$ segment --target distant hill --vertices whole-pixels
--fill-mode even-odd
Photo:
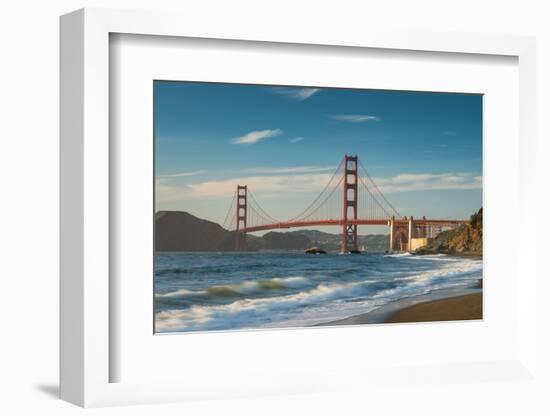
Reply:
[[[196,217],[186,212],[178,211],[158,211],[155,217],[155,251],[233,251],[235,246],[235,233],[226,230],[216,223]],[[252,251],[261,250],[305,250],[311,246],[311,242],[306,236],[275,232],[269,232],[261,237],[247,234],[247,248]]]
[[[182,211],[158,211],[155,216],[155,250],[160,251],[233,251],[235,243],[235,233],[226,230],[216,223],[202,219]],[[317,246],[327,251],[336,251],[340,250],[341,235],[322,232],[315,230],[296,230],[287,232],[269,232],[260,237],[249,234],[247,236],[247,249],[253,251],[260,250],[304,250],[313,246]],[[385,251],[388,246],[388,235],[369,235],[367,236],[358,236],[359,247],[365,246],[368,251]]]
[[[428,246],[422,248],[417,251],[419,254],[436,253],[463,254],[482,255],[483,247],[483,212],[481,207],[479,211],[470,217],[470,222],[454,229],[445,231],[441,233],[428,244]]]
[[[275,232],[268,232],[261,237],[265,242],[268,249],[275,250],[304,250],[312,246],[312,242],[307,236],[298,234]]]
[[[216,223],[198,218],[186,212],[174,211],[161,211],[156,213],[155,218],[155,247],[156,251],[221,251],[233,249],[235,240],[234,234],[224,229]]]
[[[316,230],[294,230],[285,234],[301,235],[310,239],[312,245],[328,251],[338,251],[341,246],[342,237],[341,234],[336,234],[328,233]],[[358,235],[358,245],[360,249],[363,247],[368,251],[375,252],[383,252],[387,250],[389,245],[389,236],[382,234],[374,234],[370,235]]]

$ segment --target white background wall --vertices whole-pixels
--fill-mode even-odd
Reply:
[[[250,1],[240,0],[224,1],[113,0],[109,1],[29,0],[3,1],[0,11],[0,172],[2,197],[0,205],[0,413],[5,415],[30,414],[75,414],[83,410],[57,400],[58,364],[58,63],[58,16],[83,6],[143,9],[177,10],[194,14],[207,25],[211,13],[222,14],[229,19],[235,14],[246,13],[250,18],[280,22],[282,31],[286,25],[300,25],[306,32],[309,25],[326,25],[328,31],[337,31],[339,26],[350,25],[366,26],[371,22],[387,21],[389,25],[464,31],[536,35],[538,43],[538,102],[540,219],[547,217],[548,197],[548,167],[550,127],[546,118],[550,111],[550,13],[545,8],[545,1],[468,0],[452,1],[432,0],[364,1]],[[351,397],[344,393],[319,396],[271,398],[94,410],[98,414],[223,414],[391,414],[397,412],[457,415],[470,414],[549,414],[549,404],[544,399],[550,388],[545,391],[499,383],[487,384],[472,387],[468,385],[435,386],[429,391],[420,388],[395,395],[393,388],[374,398],[366,391],[363,397]],[[541,354],[542,364],[548,367],[549,336],[547,330],[540,332],[546,354]],[[540,259],[543,254],[543,235],[550,235],[547,223],[538,223]],[[549,293],[549,284],[544,281],[539,293]],[[541,303],[541,314],[548,314],[549,307]]]

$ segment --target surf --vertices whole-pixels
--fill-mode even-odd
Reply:
[[[482,275],[482,260],[443,256],[377,255],[352,257],[352,262],[336,255],[330,257],[331,261],[320,263],[308,257],[291,257],[265,253],[261,256],[269,256],[268,263],[273,264],[275,269],[282,272],[274,277],[266,274],[274,268],[249,270],[242,262],[248,259],[244,256],[235,259],[229,254],[221,256],[226,267],[221,267],[222,271],[205,276],[200,275],[182,278],[167,277],[165,290],[156,294],[155,299],[156,332],[177,332],[275,327],[305,326],[362,313],[390,302],[412,296],[421,295],[437,289],[473,285]],[[252,264],[256,262],[254,253],[250,256]],[[215,265],[210,264],[208,269],[213,270]]]
[[[265,291],[271,291],[283,289],[296,289],[306,286],[310,282],[307,278],[300,276],[291,276],[289,277],[275,277],[270,279],[256,280],[248,280],[233,284],[223,285],[215,285],[199,290],[195,290],[179,289],[175,291],[164,293],[158,293],[155,297],[159,299],[166,298],[174,298],[183,297],[202,296],[207,295],[213,297],[237,297]]]

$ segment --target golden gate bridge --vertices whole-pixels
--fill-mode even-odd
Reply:
[[[418,238],[425,242],[427,238],[434,238],[444,229],[452,228],[467,222],[467,220],[414,218],[410,216],[402,216],[384,195],[362,164],[357,155],[353,156],[346,154],[321,192],[302,212],[290,219],[279,220],[267,213],[254,196],[253,191],[246,185],[238,185],[222,226],[226,229],[235,233],[235,250],[246,250],[246,234],[259,231],[316,226],[342,226],[341,252],[359,253],[357,234],[359,225],[380,225],[389,227],[389,251],[412,251],[418,243]]]

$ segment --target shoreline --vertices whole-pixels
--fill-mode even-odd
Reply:
[[[483,259],[483,253],[477,252],[447,252],[439,251],[441,252],[433,251],[423,251],[421,248],[419,252],[413,252],[410,254],[416,256],[439,255],[443,255],[451,257],[464,258],[469,258],[481,260]]]
[[[312,326],[356,325],[388,323],[423,322],[451,321],[460,320],[482,320],[482,289],[475,287],[436,290],[427,294],[406,298],[389,303],[366,313],[354,315],[346,318],[316,324]]]

